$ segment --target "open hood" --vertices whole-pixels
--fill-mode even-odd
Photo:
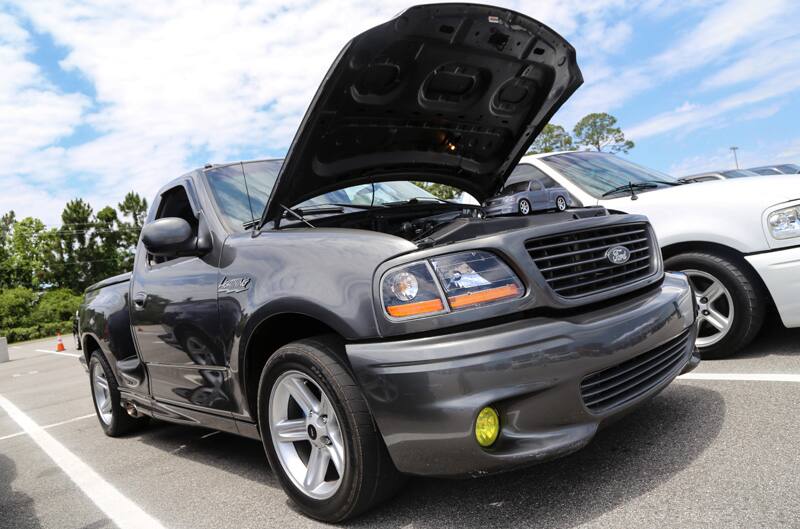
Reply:
[[[322,82],[302,122],[290,148],[264,212],[263,223],[278,217],[284,206],[289,207],[325,192],[364,183],[394,180],[417,180],[449,184],[466,191],[482,201],[496,192],[549,119],[583,81],[572,46],[551,29],[524,15],[502,8],[465,4],[441,4],[412,7],[389,21],[357,36],[343,48]]]

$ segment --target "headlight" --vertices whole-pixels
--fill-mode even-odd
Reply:
[[[381,297],[384,309],[391,318],[406,319],[421,317],[480,306],[504,300],[519,298],[525,293],[522,283],[516,275],[500,258],[487,251],[471,251],[441,256],[396,268],[386,273],[381,281]]]
[[[382,301],[386,311],[392,318],[410,318],[431,315],[446,312],[446,308],[442,298],[441,290],[434,279],[429,265],[426,260],[389,271],[383,278],[381,287]]]
[[[453,310],[489,303],[506,299],[520,297],[523,293],[522,283],[508,266],[496,256],[488,252],[482,251],[474,251],[442,256],[431,259],[432,264],[440,281],[450,306]]]
[[[781,209],[771,213],[768,217],[768,224],[771,234],[774,238],[779,240],[792,238],[800,236],[800,206],[792,206],[790,207]]]

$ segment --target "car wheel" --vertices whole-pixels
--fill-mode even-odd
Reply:
[[[520,214],[524,215],[528,215],[531,211],[531,207],[530,202],[526,199],[521,199],[518,204],[518,210]]]
[[[716,359],[731,356],[750,343],[761,328],[765,315],[765,296],[758,281],[743,263],[726,256],[700,252],[675,255],[664,262],[668,270],[680,271],[687,275],[694,291],[698,306],[698,335],[696,344],[703,359]]]
[[[342,347],[334,337],[318,337],[295,342],[282,347],[271,356],[263,369],[258,390],[258,414],[262,441],[270,464],[287,494],[306,515],[327,522],[339,522],[353,517],[392,495],[404,481],[391,461],[359,387],[336,353]]]
[[[144,427],[148,421],[148,417],[133,417],[122,407],[119,389],[112,371],[104,355],[99,349],[92,353],[89,363],[90,383],[94,405],[99,422],[106,435],[116,437]]]
[[[559,211],[565,211],[567,208],[567,204],[566,199],[562,196],[558,196],[556,200],[556,206]]]

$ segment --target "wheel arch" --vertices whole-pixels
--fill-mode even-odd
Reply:
[[[342,339],[342,335],[327,323],[318,318],[301,313],[285,312],[266,317],[255,326],[246,341],[241,361],[242,371],[241,378],[243,386],[243,391],[251,417],[257,421],[257,396],[259,380],[264,366],[270,357],[281,347],[289,343],[314,336],[325,335],[333,335]],[[349,368],[349,364],[346,355],[343,350],[339,351],[342,362]]]
[[[90,333],[85,333],[80,341],[83,348],[82,353],[86,362],[87,367],[88,367],[91,356],[94,351],[99,350],[105,357],[108,362],[108,354],[103,349],[98,338]]]

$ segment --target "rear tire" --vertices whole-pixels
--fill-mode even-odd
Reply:
[[[103,353],[99,350],[95,350],[91,355],[89,362],[90,386],[94,405],[98,420],[105,434],[111,437],[117,437],[140,429],[147,425],[149,418],[145,416],[136,418],[130,416],[122,406],[120,394],[115,377]]]
[[[556,207],[558,211],[564,211],[567,209],[568,205],[566,199],[562,196],[558,196],[556,199]]]
[[[688,275],[698,301],[700,313],[698,317],[698,348],[702,359],[719,359],[731,356],[750,343],[757,334],[763,323],[766,310],[766,296],[758,280],[746,266],[738,260],[727,256],[703,252],[691,252],[674,256],[665,261],[665,267],[669,270],[684,272]]]
[[[304,514],[319,520],[336,523],[354,517],[394,494],[404,481],[392,463],[359,387],[337,353],[342,347],[340,341],[334,337],[323,336],[294,342],[279,348],[267,362],[262,372],[258,392],[258,415],[262,441],[270,464],[286,493]]]

